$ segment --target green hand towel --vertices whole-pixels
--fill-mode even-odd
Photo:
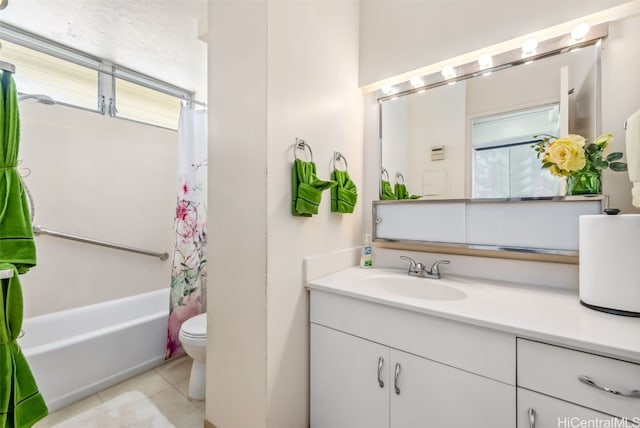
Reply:
[[[14,273],[13,278],[0,280],[0,376],[0,427],[28,428],[47,415],[48,411],[43,398],[39,392],[37,385],[24,355],[21,351],[16,340],[21,331],[23,317],[22,292],[17,269],[11,263],[0,263],[0,270],[12,269]]]
[[[0,295],[0,427],[21,428],[28,428],[48,414],[46,405],[39,391],[27,362],[16,341],[22,327],[23,311],[22,291],[18,275],[25,272],[36,264],[36,252],[26,196],[16,168],[19,146],[20,131],[18,105],[15,83],[10,73],[4,72],[0,81],[1,86],[0,95],[0,270],[13,270],[13,278],[1,280]]]
[[[401,183],[396,183],[395,186],[395,193],[397,197],[397,199],[401,200],[406,199],[418,199],[421,197],[418,195],[410,195],[407,189],[405,184]]]
[[[35,246],[27,199],[16,167],[19,147],[20,128],[19,123],[19,116],[15,84],[10,73],[4,72],[1,79],[2,91],[0,91],[0,260],[14,264],[20,273],[24,273],[36,263],[35,254]]]
[[[336,181],[337,185],[331,188],[331,212],[348,213],[353,213],[357,200],[357,189],[354,182],[350,179],[349,172],[335,169],[332,173],[331,179]]]
[[[316,167],[315,163],[296,159],[292,168],[292,216],[310,217],[314,214],[317,214],[323,191],[336,185],[336,181],[324,181],[319,179],[316,175]]]
[[[394,194],[393,190],[389,181],[385,180],[381,180],[381,196],[382,200],[397,200],[398,198],[396,194]]]

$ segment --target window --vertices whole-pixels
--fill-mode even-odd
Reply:
[[[2,42],[1,56],[3,61],[16,65],[16,73],[14,77],[19,93],[48,95],[59,103],[91,110],[114,117],[119,117],[166,128],[177,129],[181,101],[194,102],[192,92],[110,62],[73,49],[4,23],[0,22],[0,38]]]
[[[542,134],[559,135],[560,131],[559,112],[559,104],[554,104],[480,118],[472,119],[473,172],[472,193],[473,198],[496,198],[553,196],[561,194],[563,179],[553,176],[545,169],[541,169],[541,163],[531,146],[537,141],[533,136]]]
[[[52,97],[58,102],[81,107],[97,111],[98,87],[98,71],[36,51],[7,41],[3,41],[1,54],[4,61],[10,62],[16,66],[16,73],[14,77],[18,93],[45,94]]]
[[[178,125],[180,110],[180,100],[173,96],[162,93],[122,79],[116,79],[116,116],[174,129],[178,129]]]

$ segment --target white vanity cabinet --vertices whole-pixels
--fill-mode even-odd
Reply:
[[[640,427],[640,365],[629,362],[524,339],[517,339],[518,351],[518,428],[577,427],[583,426]]]
[[[389,382],[388,377],[389,351],[387,347],[324,327],[311,324],[311,427],[354,428],[360,427],[385,428],[389,426]],[[378,382],[378,372],[380,377]]]
[[[311,428],[364,428],[377,427],[400,428],[431,427],[442,428],[468,426],[499,428],[513,428],[515,424],[515,384],[507,380],[515,380],[515,337],[382,305],[311,290]],[[483,341],[487,345],[481,350],[475,347]],[[486,364],[487,360],[495,357],[499,360]],[[507,355],[498,355],[505,350]]]

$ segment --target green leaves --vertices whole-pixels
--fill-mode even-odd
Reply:
[[[606,160],[610,162],[619,160],[620,159],[624,156],[623,155],[621,152],[611,152],[606,158]]]
[[[617,172],[622,172],[627,171],[627,164],[622,162],[611,162],[609,165],[610,169]]]

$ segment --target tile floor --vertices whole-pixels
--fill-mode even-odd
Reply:
[[[185,356],[166,363],[159,367],[122,382],[91,396],[74,403],[51,414],[36,424],[33,428],[47,428],[101,404],[123,393],[137,390],[146,395],[149,399],[171,422],[177,428],[202,428],[204,421],[205,401],[190,400],[187,395],[188,383],[192,361],[190,357]]]

